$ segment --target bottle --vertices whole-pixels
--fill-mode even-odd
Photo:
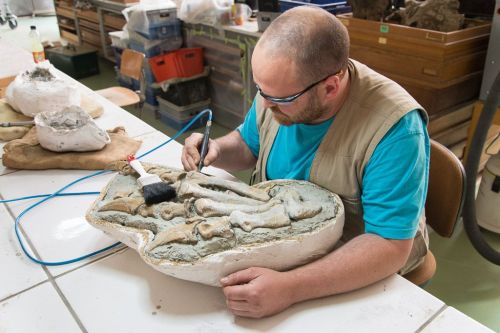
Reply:
[[[33,56],[34,62],[37,63],[44,61],[45,59],[44,49],[42,45],[40,40],[40,36],[37,30],[36,31],[36,26],[31,26],[30,29],[29,37],[31,42],[31,49]]]

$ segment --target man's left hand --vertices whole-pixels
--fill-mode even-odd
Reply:
[[[290,279],[286,278],[286,273],[279,272],[269,269],[256,267],[252,267],[229,275],[221,280],[224,294],[226,298],[226,303],[231,312],[238,316],[256,318],[266,317],[282,311],[293,304],[293,289],[290,285]]]

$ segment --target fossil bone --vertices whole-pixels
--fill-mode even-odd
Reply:
[[[216,187],[228,190],[240,195],[257,200],[262,201],[268,201],[270,197],[267,192],[261,189],[254,188],[242,183],[231,181],[226,180],[213,177],[209,177],[197,172],[190,172],[186,175],[186,179],[198,184],[203,187]]]
[[[156,235],[153,241],[149,245],[148,249],[151,250],[159,246],[167,244],[173,242],[189,244],[196,244],[197,240],[195,233],[195,228],[197,225],[197,223],[192,223],[190,224],[182,224],[176,225],[161,232]]]
[[[279,206],[274,206],[269,210],[262,213],[254,214],[250,214],[237,211],[232,212],[229,217],[230,223],[234,226],[239,226],[244,230],[248,232],[254,229],[259,227],[268,228],[277,228],[289,225],[292,223],[288,215],[285,211],[284,206],[278,205]]]
[[[140,197],[123,197],[125,198],[120,198],[112,201],[102,206],[98,211],[119,211],[131,214],[135,214],[137,210],[144,202],[144,198]]]
[[[170,203],[165,203],[160,209],[160,215],[162,219],[167,220],[167,221],[172,219],[172,218],[180,216],[180,217],[185,216],[185,213],[184,204],[182,203],[168,202]]]
[[[282,199],[285,206],[285,209],[289,217],[293,220],[297,220],[309,218],[315,216],[320,213],[322,209],[321,205],[310,202],[303,202],[298,192],[293,190],[285,190],[276,197]]]
[[[234,236],[234,232],[231,228],[231,223],[230,225],[229,217],[225,216],[224,217],[216,218],[198,224],[197,229],[200,235],[205,239],[210,239],[214,237],[230,238]]]
[[[246,213],[260,213],[269,210],[273,206],[281,202],[280,200],[271,200],[268,202],[258,205],[254,205],[236,204],[219,202],[209,199],[203,198],[196,200],[194,205],[197,213],[205,217],[220,216],[228,216],[234,211],[240,211]]]
[[[188,198],[192,197],[201,198],[208,198],[216,201],[228,203],[244,204],[251,205],[258,205],[263,202],[257,200],[245,197],[240,196],[234,193],[228,192],[222,192],[201,187],[199,184],[191,182],[186,177],[180,184],[177,190],[178,197],[183,198]]]

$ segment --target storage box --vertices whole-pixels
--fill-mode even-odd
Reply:
[[[210,103],[210,99],[203,101],[185,106],[178,106],[174,104],[167,101],[160,97],[158,97],[159,107],[158,111],[162,122],[175,129],[178,130],[182,129],[185,126],[198,114],[209,107]],[[206,122],[207,117],[201,117],[189,128],[191,129],[198,128],[204,126]]]
[[[182,35],[181,28],[181,21],[176,19],[175,21],[166,23],[161,25],[149,26],[148,31],[136,31],[141,35],[150,40],[156,40],[174,37],[179,37]]]
[[[128,41],[127,40],[123,38],[124,32],[122,31],[112,31],[114,32],[109,32],[108,35],[110,36],[111,42],[111,46],[119,48],[124,49],[128,47],[127,43]]]
[[[98,58],[96,49],[84,46],[76,46],[71,44],[64,47],[58,47],[45,50],[46,52],[47,59],[57,68],[73,78],[78,79],[94,75],[99,74]]]
[[[208,89],[208,72],[203,76],[196,76],[193,78],[177,79],[175,83],[168,84],[168,88],[166,91],[160,90],[160,96],[167,101],[179,106],[184,106],[206,100],[210,97]]]
[[[310,5],[318,7],[327,11],[335,15],[346,13],[348,13],[352,11],[351,7],[348,5],[346,1],[324,1],[324,3],[320,3],[323,1],[316,1],[319,3],[313,3],[313,1],[309,2],[305,1],[281,0],[280,1],[280,8],[281,12],[284,12],[295,7],[303,5]]]
[[[348,29],[351,42],[350,57],[356,59],[397,82],[410,92],[427,110],[429,114],[436,113],[453,106],[477,97],[483,69],[491,24],[486,21],[479,21],[467,20],[468,28],[451,32],[442,32],[416,28],[395,24],[353,18],[347,14],[337,16]]]
[[[157,82],[160,82],[174,78],[183,77],[190,77],[203,73],[203,48],[183,48],[175,51],[171,52],[151,58],[148,61]]]
[[[147,19],[150,27],[154,27],[171,24],[171,23],[178,22],[177,17],[176,8],[169,8],[167,9],[150,10],[146,12]]]
[[[129,47],[134,50],[144,53],[146,57],[150,58],[158,55],[162,53],[172,51],[180,48],[183,41],[181,36],[172,37],[162,40],[150,40],[140,35],[140,34],[129,31]]]

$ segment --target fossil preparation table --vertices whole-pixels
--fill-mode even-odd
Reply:
[[[135,251],[120,245],[109,251],[95,257],[64,266],[41,266],[28,260],[21,250],[14,233],[14,218],[36,200],[29,200],[0,205],[0,261],[4,266],[0,278],[0,331],[11,332],[153,332],[158,331],[181,332],[302,332],[306,330],[313,332],[454,332],[464,327],[473,332],[490,332],[487,328],[445,304],[430,294],[397,275],[357,291],[298,304],[279,314],[268,318],[256,320],[235,317],[227,310],[221,289],[178,279],[165,275],[146,265]],[[21,234],[29,251],[43,261],[61,261],[75,258],[108,246],[116,242],[102,232],[89,226],[84,215],[96,196],[59,197],[48,201],[26,214],[21,222]],[[2,168],[0,174],[0,194],[3,199],[43,193],[51,193],[79,177],[87,175],[92,171],[74,170],[18,171]],[[124,124],[130,136],[143,140],[139,155],[167,140],[167,136],[77,83],[81,89],[95,97],[104,106],[104,115],[96,120],[103,129]],[[181,144],[172,142],[142,159],[149,162],[180,168]],[[71,187],[67,191],[100,191],[111,178],[112,173],[92,178]],[[209,167],[206,172],[227,179],[235,179],[224,171]]]

